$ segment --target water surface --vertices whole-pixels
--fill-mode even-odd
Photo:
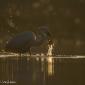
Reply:
[[[38,55],[30,57],[28,56],[21,56],[23,57],[17,56],[8,56],[4,55],[2,56],[1,54],[0,61],[0,85],[4,85],[2,81],[15,81],[15,83],[8,83],[8,85],[85,85],[84,83],[85,83],[84,79],[85,79],[84,75],[85,71],[85,61],[84,57],[81,58],[73,56],[69,57],[71,56],[53,56],[55,57],[49,56],[51,57],[43,56],[36,56]]]

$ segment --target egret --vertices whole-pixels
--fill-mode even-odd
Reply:
[[[23,32],[18,34],[11,39],[7,41],[9,42],[6,43],[5,50],[6,51],[7,51],[15,53],[21,53],[19,54],[29,52],[30,56],[31,54],[31,47],[38,46],[42,45],[45,41],[48,41],[49,44],[51,41],[51,34],[47,28],[45,27],[41,27],[39,28],[37,33],[30,31]]]

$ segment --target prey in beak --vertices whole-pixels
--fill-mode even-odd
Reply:
[[[48,40],[48,45],[53,45],[53,40]]]

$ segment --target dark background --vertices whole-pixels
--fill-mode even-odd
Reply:
[[[9,38],[17,33],[24,31],[30,31],[28,30],[36,31],[37,28],[41,26],[48,26],[51,32],[55,42],[55,48],[54,53],[61,54],[77,54],[84,55],[85,53],[85,37],[84,39],[85,33],[85,0],[0,0],[0,46],[1,52],[5,45],[5,43]]]

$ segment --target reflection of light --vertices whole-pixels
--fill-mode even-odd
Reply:
[[[42,56],[41,61],[41,70],[43,73],[44,69],[44,58]]]
[[[41,61],[42,62],[44,62],[44,58],[42,56]]]
[[[43,52],[42,54],[41,52],[41,56],[44,56]]]
[[[52,57],[48,57],[48,62],[51,63],[52,63]]]
[[[27,61],[29,61],[30,60],[27,56]]]
[[[36,57],[36,60],[39,61],[39,57]]]
[[[48,67],[48,75],[50,76],[54,74],[54,62],[52,57],[48,57],[47,59],[48,65],[47,63]]]
[[[36,56],[41,56],[38,54],[36,54]]]
[[[9,53],[11,54],[7,53],[2,53],[0,56],[2,58],[9,57],[20,56],[18,54],[14,53]]]
[[[47,59],[48,71],[48,75],[50,76],[54,74],[54,65],[53,58],[50,56],[52,56],[52,52],[54,44],[50,44],[52,45],[48,45],[48,50],[47,54],[49,57]]]

